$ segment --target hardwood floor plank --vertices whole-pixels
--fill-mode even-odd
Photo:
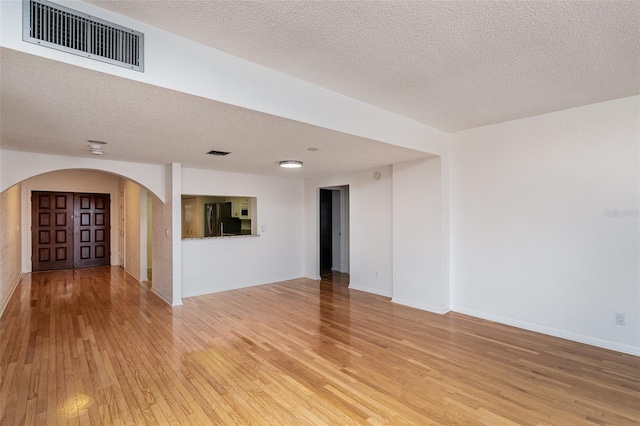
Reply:
[[[171,308],[116,266],[26,274],[0,319],[0,425],[28,424],[101,425],[189,424],[200,425],[333,425],[338,424],[405,425],[640,425],[640,358],[517,329],[455,313],[436,315],[392,303],[386,298],[348,289],[348,275],[333,272],[320,282],[303,279],[185,299],[182,307]]]

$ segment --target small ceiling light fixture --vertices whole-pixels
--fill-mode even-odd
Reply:
[[[107,142],[96,140],[88,140],[89,144],[90,143],[89,147],[90,151],[89,152],[93,155],[103,155],[103,151],[102,146],[107,144],[105,143]]]
[[[299,168],[303,166],[303,162],[295,160],[285,160],[279,162],[280,167],[287,168]]]

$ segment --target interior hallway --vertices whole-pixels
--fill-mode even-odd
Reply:
[[[637,357],[525,331],[453,313],[438,315],[391,303],[387,298],[348,289],[345,285],[302,279],[184,299],[184,305],[173,309],[117,266],[26,274],[0,320],[0,424],[205,424],[396,424],[549,424],[564,425],[597,424],[628,425],[640,423],[640,367]]]

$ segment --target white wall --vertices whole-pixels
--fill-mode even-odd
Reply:
[[[147,268],[150,263],[152,231],[151,224],[148,222],[151,215],[148,211],[149,205],[147,198],[153,196],[147,192],[144,188],[128,179],[120,179],[120,190],[124,190],[125,196],[125,252],[126,256],[125,263],[125,270],[136,279],[140,281],[148,281]]]
[[[636,96],[455,133],[452,138],[451,215],[452,244],[451,248],[452,298],[453,310],[524,328],[630,353],[640,354],[640,263],[639,179],[640,97]],[[626,326],[615,325],[614,319],[617,312],[626,314]]]
[[[172,306],[182,305],[183,290],[182,285],[182,261],[181,228],[181,199],[182,177],[182,168],[180,163],[172,163],[165,166],[166,185],[167,191],[167,208],[171,215],[169,234],[172,257],[171,270],[171,302]],[[165,236],[167,234],[165,229]]]
[[[140,239],[139,243],[140,263],[140,281],[148,281],[148,252],[149,241],[153,235],[148,232],[150,226],[147,222],[149,217],[147,197],[150,196],[146,190],[140,187],[139,210],[140,208]]]
[[[53,171],[82,169],[103,171],[127,178],[144,186],[165,202],[165,167],[160,165],[108,160],[104,158],[86,157],[74,157],[3,150],[0,159],[0,192],[26,179]]]
[[[153,237],[152,229],[152,225],[153,217],[152,213],[153,205],[152,198],[153,200],[153,195],[147,192],[146,196],[147,208],[147,241],[146,239],[147,245],[146,249],[147,257],[147,267],[148,269],[152,268],[152,252],[153,254],[152,245],[152,235]]]
[[[449,309],[449,289],[446,275],[443,272],[443,258],[447,256],[446,247],[443,243],[448,236],[443,228],[443,213],[442,208],[443,198],[441,157],[395,164],[393,164],[393,301],[399,303],[438,313],[446,313]]]
[[[350,288],[361,290],[390,297],[392,293],[392,171],[390,165],[379,168],[336,176],[305,180],[305,276],[314,279],[319,279],[319,265],[318,244],[319,188],[349,185],[349,254]],[[377,181],[372,176],[376,170],[381,172],[381,178]]]
[[[297,278],[304,276],[303,259],[304,246],[303,225],[304,211],[303,180],[220,172],[183,168],[182,173],[182,194],[257,197],[258,237],[243,237],[189,240],[182,240],[182,296],[186,297]]]
[[[137,184],[127,179],[122,179],[120,183],[121,187],[125,192],[125,241],[125,251],[126,255],[125,264],[125,270],[131,275],[138,280],[144,280],[142,272],[142,264],[141,247],[143,243],[146,249],[146,236],[142,242],[141,203],[141,193],[145,191]],[[144,230],[146,234],[146,210],[145,212]],[[146,277],[146,266],[144,276]],[[145,251],[145,260],[146,258],[146,250]]]
[[[341,212],[341,190],[333,190],[332,193],[332,265],[331,270],[339,272],[343,270],[341,266],[341,241],[342,235]]]
[[[110,217],[112,226],[110,236],[111,252],[111,257],[110,261],[113,266],[118,264],[118,244],[119,238],[117,230],[117,223],[120,218],[117,204],[119,177],[107,173],[79,170],[63,170],[61,171],[48,173],[30,178],[22,183],[22,224],[22,272],[31,272],[31,252],[32,248],[31,229],[31,191],[40,191],[80,192],[101,193],[110,193],[111,201]]]
[[[0,316],[1,316],[22,275],[21,270],[21,185],[19,184],[8,189],[0,194],[0,303]]]
[[[171,233],[172,225],[172,213],[171,206],[160,201],[155,195],[152,199],[152,240],[153,262],[152,291],[170,305],[174,305],[173,292],[173,258],[172,237]],[[176,305],[182,304],[179,298],[174,301]]]

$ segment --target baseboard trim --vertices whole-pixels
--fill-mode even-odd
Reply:
[[[359,284],[350,283],[349,285],[349,289],[354,290],[370,293],[381,296],[391,298],[392,296],[392,292],[378,289],[370,287],[358,285]]]
[[[24,274],[25,273],[19,273],[17,277],[14,281],[9,292],[8,293],[8,297],[4,300],[3,305],[0,309],[0,318],[3,315],[5,310],[8,305],[9,302],[13,296],[17,287],[21,280]]]
[[[574,333],[523,321],[518,320],[458,306],[453,306],[451,310],[455,312],[474,317],[491,321],[502,324],[559,338],[619,352],[631,355],[640,356],[640,348],[580,334]]]
[[[138,281],[142,282],[139,277],[134,274],[133,272],[126,268],[123,268],[126,273]]]
[[[163,301],[169,305],[172,306],[174,306],[169,298],[168,298],[164,295],[156,291],[152,285],[151,290],[151,292],[161,299]]]
[[[210,288],[185,289],[184,279],[183,278],[182,298],[188,298],[228,291],[251,287],[273,284],[302,278],[308,278],[299,275],[292,277],[282,277],[274,279],[270,279],[266,281],[262,281],[236,284],[224,287]]]
[[[307,278],[313,280],[321,280],[321,277],[318,275],[305,275],[304,278]]]
[[[423,304],[408,300],[400,298],[394,297],[391,301],[398,304],[414,308],[441,315],[445,314],[450,311],[450,307],[439,307],[431,305]]]

